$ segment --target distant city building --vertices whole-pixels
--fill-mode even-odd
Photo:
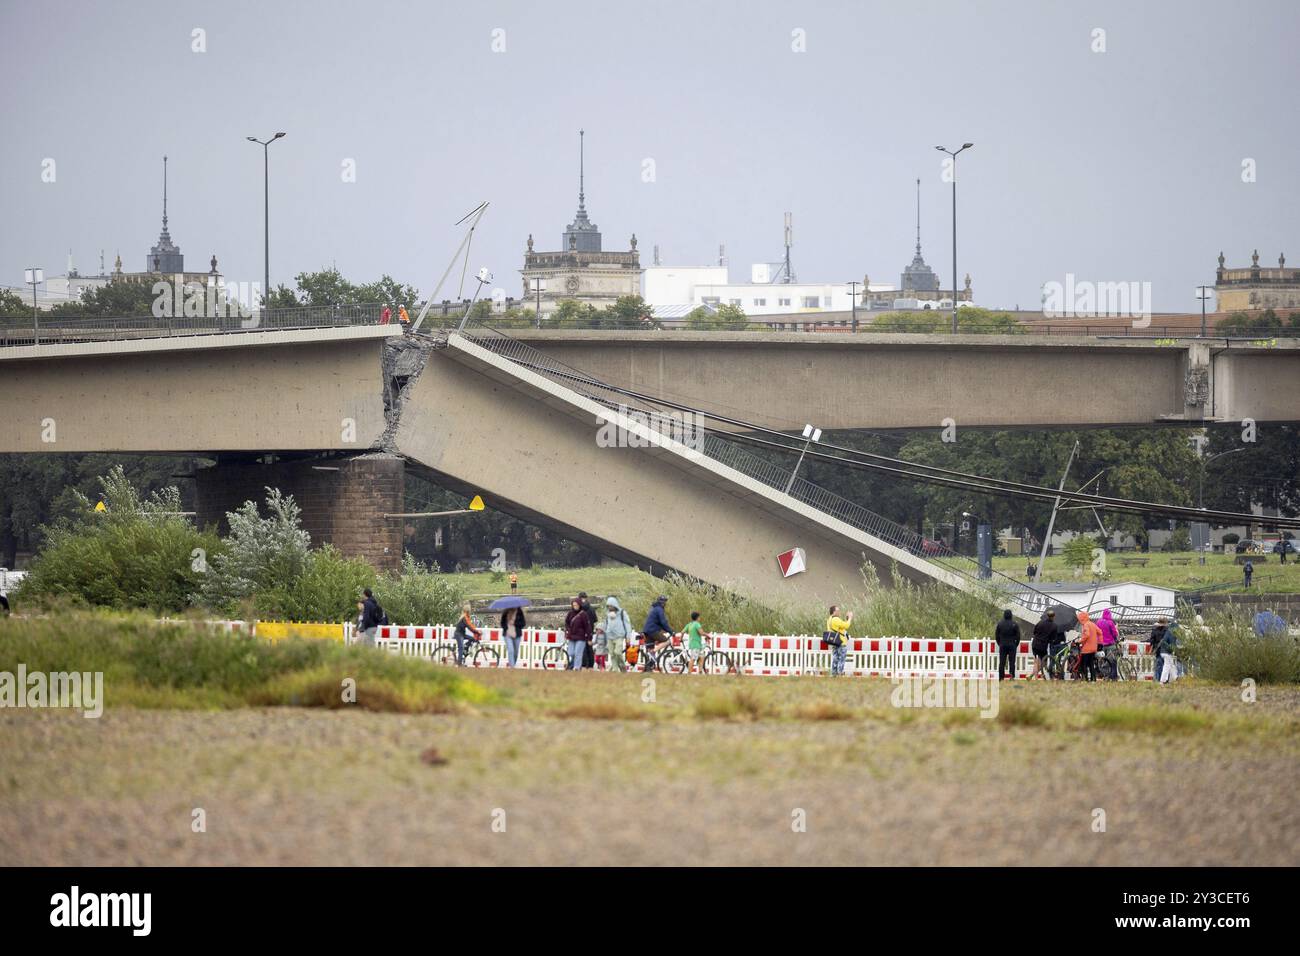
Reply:
[[[832,311],[851,311],[853,294],[861,296],[866,280],[855,289],[849,283],[774,282],[772,267],[767,263],[752,264],[750,282],[734,283],[730,281],[727,266],[683,267],[651,267],[645,270],[645,300],[653,307],[657,318],[666,319],[700,306],[716,309],[725,305],[739,307],[748,316],[756,317],[800,313],[816,313]],[[874,285],[876,292],[892,291],[892,286]]]
[[[706,306],[715,309],[727,304],[741,308],[749,317],[794,316],[793,325],[817,320],[817,313],[845,313],[828,320],[848,322],[855,310],[858,314],[897,310],[952,309],[953,292],[943,287],[938,275],[926,264],[921,252],[918,179],[917,234],[914,258],[901,274],[899,285],[872,282],[866,275],[861,283],[818,283],[785,281],[784,264],[753,264],[749,283],[731,283],[725,265],[693,267],[652,266],[645,271],[644,297],[659,319],[670,322],[693,307]],[[974,304],[970,274],[956,296],[958,304]]]
[[[602,237],[597,225],[590,221],[585,205],[585,134],[580,130],[580,180],[577,212],[574,221],[563,231],[561,251],[535,252],[532,234],[528,236],[524,267],[521,271],[523,282],[522,306],[537,308],[540,287],[540,309],[543,315],[552,312],[563,301],[570,300],[600,308],[614,304],[619,297],[639,295],[642,272],[635,234],[631,235],[629,252],[607,252],[602,249]]]
[[[917,183],[917,212],[915,253],[912,262],[905,268],[900,277],[899,292],[867,293],[865,306],[870,309],[915,309],[952,308],[953,290],[943,288],[939,277],[924,260],[921,249],[920,214],[920,179]],[[966,274],[964,289],[958,291],[957,302],[973,303],[971,276]]]
[[[1300,309],[1300,268],[1287,268],[1284,254],[1279,255],[1277,268],[1260,268],[1258,250],[1253,253],[1251,268],[1225,268],[1225,256],[1220,252],[1215,287],[1218,312],[1229,312],[1259,310],[1270,308],[1277,310]]]
[[[218,268],[216,255],[211,256],[208,272],[185,272],[183,251],[173,242],[169,232],[167,205],[167,159],[164,155],[164,182],[161,232],[157,242],[150,248],[145,261],[145,270],[138,272],[125,272],[120,254],[116,255],[113,271],[105,273],[102,254],[99,275],[82,275],[74,266],[71,249],[68,256],[68,266],[66,275],[49,277],[44,284],[44,289],[38,297],[38,305],[43,308],[79,299],[88,291],[119,282],[143,283],[151,286],[158,281],[168,281],[178,274],[182,276],[182,289],[204,289],[210,284],[216,284],[224,300],[225,282]]]

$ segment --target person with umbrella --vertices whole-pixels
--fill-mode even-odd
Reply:
[[[499,599],[491,604],[489,609],[502,611],[500,625],[507,652],[507,667],[516,668],[523,631],[527,625],[523,608],[531,603],[527,598],[511,596]]]

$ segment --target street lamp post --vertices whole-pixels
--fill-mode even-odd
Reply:
[[[942,146],[936,146],[935,148],[951,156],[953,160],[952,179],[952,236],[953,254],[952,291],[953,301],[952,324],[952,333],[956,334],[958,330],[957,303],[957,260],[956,253],[957,247],[956,234],[956,159],[959,154],[974,145],[973,143],[966,143],[954,152]]]
[[[37,302],[37,285],[44,281],[43,270],[33,267],[24,271],[25,284],[31,284],[33,291],[33,324],[35,344],[39,344],[39,316]]]
[[[851,292],[851,299],[852,331],[857,332],[857,297],[856,288],[858,284],[856,281],[849,281]]]
[[[1214,287],[1202,285],[1197,287],[1197,296],[1201,302],[1201,330],[1200,334],[1203,339],[1207,334],[1206,305],[1206,300],[1209,298],[1210,290]]]
[[[822,433],[821,429],[815,428],[810,424],[805,424],[802,434],[806,441],[795,467],[784,489],[785,493],[789,493],[793,485],[796,475],[810,445],[814,441],[819,441]]]
[[[541,295],[545,285],[545,280],[540,278],[533,278],[533,282],[536,295],[536,327],[540,330],[542,321],[541,310]]]
[[[274,136],[264,142],[252,136],[246,136],[247,140],[263,146],[264,150],[264,282],[263,305],[264,310],[269,304],[270,289],[269,272],[269,144],[274,141],[285,136],[285,132],[277,132]]]
[[[1199,478],[1198,499],[1198,509],[1204,511],[1204,478],[1209,463],[1216,459],[1232,454],[1249,450],[1245,448],[1236,448],[1207,457],[1202,456]],[[1206,526],[1206,540],[1199,542],[1199,564],[1203,565],[1206,563],[1205,556],[1205,547],[1208,543],[1208,522],[1198,522]]]

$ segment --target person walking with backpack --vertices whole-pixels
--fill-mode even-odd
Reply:
[[[1022,635],[1019,623],[1014,620],[1011,609],[1006,609],[995,629],[995,639],[998,649],[998,681],[1004,680],[1004,671],[1013,682],[1016,677],[1016,658]]]
[[[1251,581],[1254,571],[1253,562],[1248,558],[1244,563],[1243,567],[1244,585],[1245,588],[1249,589],[1251,585]]]
[[[830,676],[843,676],[847,651],[848,631],[854,615],[851,611],[841,617],[839,605],[832,605],[829,610],[823,641],[831,647],[832,654]]]
[[[570,659],[570,669],[576,671],[582,669],[584,654],[592,636],[591,620],[578,597],[571,600],[571,608],[565,618],[565,636]]]
[[[627,642],[633,638],[633,632],[627,615],[616,598],[611,596],[606,599],[606,617],[604,625],[607,654],[615,669],[621,672],[626,670],[626,652]]]
[[[471,607],[470,603],[464,603],[459,617],[455,626],[454,635],[457,648],[457,666],[463,666],[468,638],[471,633],[474,640],[481,640],[481,631],[474,625],[471,612]]]
[[[369,647],[375,646],[378,627],[387,623],[387,618],[382,608],[374,597],[371,588],[365,588],[363,592],[364,599],[361,603],[360,631],[357,643]]]

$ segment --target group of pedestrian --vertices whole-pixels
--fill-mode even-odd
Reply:
[[[391,322],[393,313],[389,306],[385,305],[382,310],[380,316],[379,324],[385,325]],[[408,313],[404,305],[399,305],[398,314],[399,322],[405,326],[409,326],[410,318]]]
[[[1106,607],[1098,621],[1094,622],[1086,611],[1076,611],[1079,648],[1079,679],[1096,682],[1100,671],[1098,656],[1106,661],[1104,679],[1118,680],[1121,647],[1119,631],[1110,609]],[[1056,610],[1048,609],[1034,626],[1031,643],[1034,666],[1029,679],[1064,679],[1064,668],[1058,666],[1054,673],[1049,663],[1058,656],[1068,640],[1068,631],[1056,619]],[[1174,658],[1177,625],[1160,616],[1147,641],[1155,661],[1155,681],[1165,683],[1177,679],[1177,665]],[[999,651],[998,679],[1015,678],[1015,658],[1020,640],[1020,629],[1008,608],[996,628],[995,637]]]
[[[628,648],[639,638],[627,613],[615,596],[606,597],[604,619],[594,611],[586,593],[582,592],[571,600],[564,627],[570,670],[590,669],[626,671],[628,664]],[[655,670],[657,654],[674,636],[675,631],[667,616],[667,595],[659,595],[651,605],[640,633],[641,645],[637,651],[645,653],[645,670]],[[692,611],[689,624],[684,628],[685,648],[692,669],[697,668],[704,655],[706,634],[698,611]]]

